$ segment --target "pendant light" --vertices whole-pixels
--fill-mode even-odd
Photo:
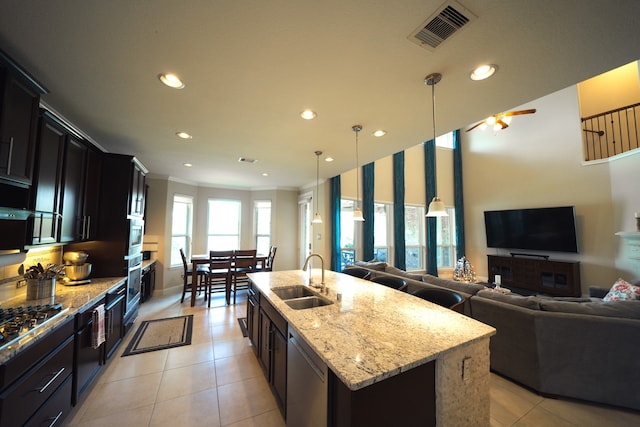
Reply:
[[[317,157],[316,166],[316,185],[315,208],[315,214],[312,223],[321,223],[323,222],[320,214],[318,210],[318,206],[319,190],[319,159],[322,154],[322,151],[315,151],[316,159]]]
[[[354,210],[353,215],[353,220],[361,222],[365,221],[362,211],[358,206],[360,189],[359,184],[359,170],[358,147],[358,134],[362,129],[362,125],[353,125],[351,129],[355,132],[356,162],[356,201]]]
[[[432,87],[432,117],[433,131],[434,153],[434,178],[436,181],[436,196],[434,197],[429,205],[427,217],[431,217],[448,216],[444,204],[437,195],[436,153],[435,143],[436,139],[436,126],[435,103],[435,85],[441,81],[442,75],[439,73],[433,73],[425,77],[424,83]]]

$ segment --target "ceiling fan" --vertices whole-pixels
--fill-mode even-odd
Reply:
[[[468,132],[478,127],[484,129],[488,126],[492,126],[495,131],[504,129],[508,127],[511,122],[512,116],[528,114],[532,114],[536,112],[536,109],[526,109],[524,110],[510,111],[497,114],[491,116],[484,120],[477,123],[465,131]]]

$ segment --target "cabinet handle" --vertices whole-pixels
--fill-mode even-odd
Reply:
[[[62,374],[65,369],[63,366],[58,372],[54,374],[54,375],[42,388],[38,390],[39,393],[43,393],[58,377]]]
[[[11,175],[11,169],[12,153],[13,149],[14,137],[11,137],[9,141],[9,148],[7,166],[7,175]]]
[[[51,427],[55,425],[62,415],[63,413],[63,411],[60,411],[55,417],[49,418],[53,421],[49,424],[49,427]]]

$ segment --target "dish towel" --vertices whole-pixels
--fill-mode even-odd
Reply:
[[[104,325],[105,315],[105,308],[103,303],[94,309],[92,315],[93,324],[92,325],[92,348],[97,349],[105,340],[105,329]]]

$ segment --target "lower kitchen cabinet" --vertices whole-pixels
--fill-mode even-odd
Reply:
[[[252,344],[255,354],[258,355],[259,349],[259,341],[258,337],[259,325],[258,321],[259,319],[259,293],[255,289],[255,285],[251,282],[249,282],[248,289],[247,312],[247,329],[248,337]]]
[[[258,318],[258,340],[259,344],[258,353],[259,360],[278,404],[280,410],[284,418],[286,415],[286,392],[287,370],[287,335],[288,327],[287,323],[284,319],[267,300],[263,298],[260,302]]]
[[[145,266],[142,270],[141,285],[141,297],[140,302],[142,303],[146,301],[152,297],[155,287],[155,262],[151,262],[150,264]]]
[[[51,335],[44,338],[24,352],[0,367],[1,386],[0,399],[0,426],[41,425],[36,421],[52,418],[45,425],[53,425],[52,420],[57,418],[60,422],[71,409],[72,399],[71,390],[72,378],[74,341],[73,336],[73,319],[69,319],[65,324],[57,328]]]
[[[126,298],[126,286],[123,285],[114,291],[107,293],[105,304],[105,330],[106,340],[104,346],[104,355],[105,361],[110,358],[115,351],[122,340],[124,335],[124,317]]]
[[[104,359],[103,354],[104,344],[94,349],[92,345],[93,310],[104,301],[100,301],[88,309],[76,314],[76,326],[74,352],[73,404],[76,404],[100,370]]]

